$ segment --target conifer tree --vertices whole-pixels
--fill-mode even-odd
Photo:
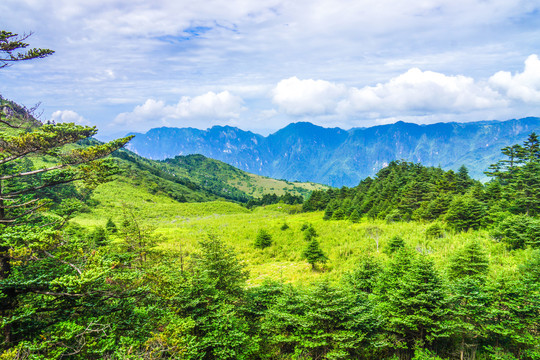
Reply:
[[[404,242],[403,238],[398,235],[396,235],[389,239],[385,250],[390,254],[394,253],[396,251],[405,246],[405,242]]]
[[[116,225],[112,220],[111,218],[108,218],[107,222],[105,227],[108,233],[110,234],[114,234],[118,232],[118,229]]]
[[[366,293],[372,293],[375,289],[378,279],[382,272],[383,268],[381,264],[377,259],[372,256],[365,256],[360,259],[360,261],[352,272],[346,276],[347,283],[352,286],[354,290],[360,291]]]
[[[95,245],[96,246],[103,246],[107,244],[108,240],[106,231],[104,227],[98,226],[90,235],[91,240]]]
[[[116,169],[115,164],[105,157],[126,144],[132,137],[127,137],[104,144],[94,142],[90,147],[80,144],[81,139],[88,141],[97,131],[95,127],[66,124],[43,124],[32,116],[32,111],[0,97],[0,306],[5,321],[3,342],[8,346],[13,340],[13,334],[22,335],[32,321],[33,314],[38,314],[52,325],[60,321],[59,312],[82,311],[85,307],[98,306],[95,302],[104,301],[115,289],[112,285],[106,291],[100,287],[104,278],[97,269],[84,272],[90,257],[80,256],[88,248],[88,244],[72,243],[60,230],[80,206],[72,206],[77,203],[69,199],[63,200],[57,213],[60,217],[52,217],[38,211],[54,204],[48,197],[50,188],[56,191],[63,185],[78,181],[90,189],[103,182],[108,181]],[[0,69],[14,62],[42,58],[54,52],[47,49],[32,49],[25,52],[27,35],[20,37],[10,32],[0,31]],[[30,301],[26,305],[31,310],[24,316],[14,314],[23,298]],[[57,305],[69,302],[73,305],[66,308]],[[47,162],[34,161],[47,155]],[[73,286],[78,282],[81,286]]]
[[[349,220],[353,223],[358,223],[360,220],[360,216],[356,208],[355,208],[351,214],[349,218]]]
[[[386,300],[380,304],[380,310],[387,322],[382,326],[389,330],[390,336],[395,336],[398,343],[404,344],[407,354],[413,352],[415,345],[431,344],[437,338],[446,335],[443,322],[446,316],[447,299],[440,276],[435,269],[431,260],[424,256],[420,256],[413,260],[410,269],[406,271],[401,280],[394,284],[398,285],[386,292]]]
[[[312,224],[310,224],[304,231],[304,239],[307,243],[308,242],[315,238],[319,236]]]
[[[457,196],[452,200],[445,218],[448,223],[458,231],[466,231],[469,229],[478,229],[483,225],[483,221],[485,214],[484,205],[476,199],[469,196]]]
[[[6,67],[11,63],[30,60],[38,58],[43,58],[53,54],[55,52],[49,49],[33,48],[28,50],[24,50],[30,45],[24,42],[32,35],[32,33],[26,34],[20,36],[17,34],[3,30],[0,30],[0,69]]]
[[[335,220],[342,220],[345,216],[345,211],[340,207],[336,210],[335,210],[332,216],[332,219]]]
[[[272,236],[264,229],[260,229],[258,233],[255,241],[254,246],[260,249],[263,249],[272,245]]]
[[[328,220],[332,219],[334,212],[339,208],[339,204],[337,201],[333,200],[326,206],[325,211],[323,218],[324,220]]]
[[[488,271],[489,263],[484,250],[476,239],[465,244],[463,248],[459,250],[451,257],[449,270],[452,277],[455,278],[471,277],[480,278],[484,278]]]
[[[469,175],[467,167],[463,164],[458,170],[457,176],[456,189],[458,192],[462,193],[462,194],[466,192],[468,188],[472,185],[473,182]]]
[[[459,359],[474,359],[480,343],[486,339],[487,335],[487,330],[486,325],[490,319],[488,319],[490,308],[490,294],[486,288],[485,281],[476,277],[465,277],[456,279],[451,284],[452,295],[449,306],[451,319],[449,325],[452,335],[456,340],[456,346],[459,352]]]
[[[312,270],[316,270],[316,263],[325,263],[328,259],[322,250],[316,238],[312,238],[311,240],[302,254],[302,257],[306,259],[308,263],[312,265]]]

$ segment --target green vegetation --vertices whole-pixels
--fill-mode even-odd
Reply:
[[[249,208],[238,203],[244,193],[218,186],[216,180],[200,181],[206,171],[221,172],[219,164],[196,157],[189,159],[205,165],[189,164],[192,175],[180,176],[178,164],[157,164],[124,151],[107,156],[124,145],[129,138],[101,144],[89,139],[96,129],[68,124],[41,124],[24,108],[2,99],[0,138],[0,359],[457,359],[538,359],[540,355],[540,227],[537,185],[540,178],[540,149],[534,132],[524,144],[503,149],[504,159],[490,168],[491,181],[485,185],[471,179],[465,166],[454,172],[403,162],[392,162],[373,179],[367,178],[356,187],[315,191],[301,206],[290,194],[270,195],[260,201],[268,205]]]
[[[272,237],[266,230],[262,229],[258,232],[254,245],[254,246],[258,248],[263,249],[272,245]]]

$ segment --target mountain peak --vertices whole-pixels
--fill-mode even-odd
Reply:
[[[283,179],[317,182],[334,186],[355,186],[363,178],[374,175],[377,171],[393,160],[420,162],[427,166],[441,166],[445,169],[457,169],[464,163],[473,177],[482,178],[485,170],[500,158],[500,148],[523,142],[532,131],[540,132],[540,118],[529,118],[500,121],[484,121],[464,123],[440,123],[425,125],[412,124],[401,121],[395,123],[365,128],[355,128],[348,131],[338,128],[327,128],[307,122],[292,123],[266,137],[231,126],[215,126],[205,131],[191,128],[178,129],[172,128],[151,129],[147,134],[139,135],[131,141],[129,148],[140,155],[155,159],[171,158],[177,155],[200,154],[224,162],[251,173]]]

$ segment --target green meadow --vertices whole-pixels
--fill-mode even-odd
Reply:
[[[433,223],[423,222],[400,222],[388,223],[384,221],[364,219],[357,224],[347,220],[333,221],[323,220],[323,211],[301,213],[299,205],[276,204],[249,210],[236,203],[224,201],[213,201],[198,203],[179,203],[162,194],[151,194],[141,187],[132,186],[123,179],[101,185],[93,192],[92,199],[98,204],[88,212],[79,215],[72,221],[89,228],[104,226],[109,218],[119,225],[123,220],[125,210],[131,211],[140,223],[152,228],[158,240],[157,250],[165,251],[189,259],[190,255],[198,250],[198,242],[210,235],[214,235],[233,247],[239,258],[246,264],[250,274],[248,285],[260,285],[266,278],[297,284],[301,284],[319,279],[338,281],[346,273],[353,270],[361,258],[366,256],[379,257],[384,261],[388,256],[385,250],[389,239],[398,235],[404,239],[406,244],[417,252],[430,255],[439,269],[445,272],[449,257],[467,241],[473,239],[479,240],[487,251],[490,263],[490,270],[495,277],[503,269],[514,268],[528,256],[528,250],[518,251],[508,251],[504,244],[493,241],[487,230],[470,230],[466,232],[457,232],[446,228],[442,238],[427,238],[426,229]],[[314,272],[301,254],[307,246],[302,227],[309,224],[315,228],[321,248],[330,260],[323,265],[319,265]],[[264,250],[254,247],[255,238],[260,229],[268,231],[272,238],[272,245]],[[283,224],[287,224],[289,228],[282,230]]]

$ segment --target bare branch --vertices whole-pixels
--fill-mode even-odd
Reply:
[[[79,275],[82,275],[82,271],[77,267],[73,264],[66,261],[58,258],[53,255],[47,251],[45,250],[42,251],[47,255],[47,256],[56,260],[62,263],[71,267],[78,272]]]
[[[9,205],[4,205],[0,204],[0,208],[7,209],[11,209],[18,208],[22,207],[27,206],[40,200],[38,199],[34,199],[27,202],[21,204]],[[4,200],[11,201],[15,201],[12,199],[2,199]]]

